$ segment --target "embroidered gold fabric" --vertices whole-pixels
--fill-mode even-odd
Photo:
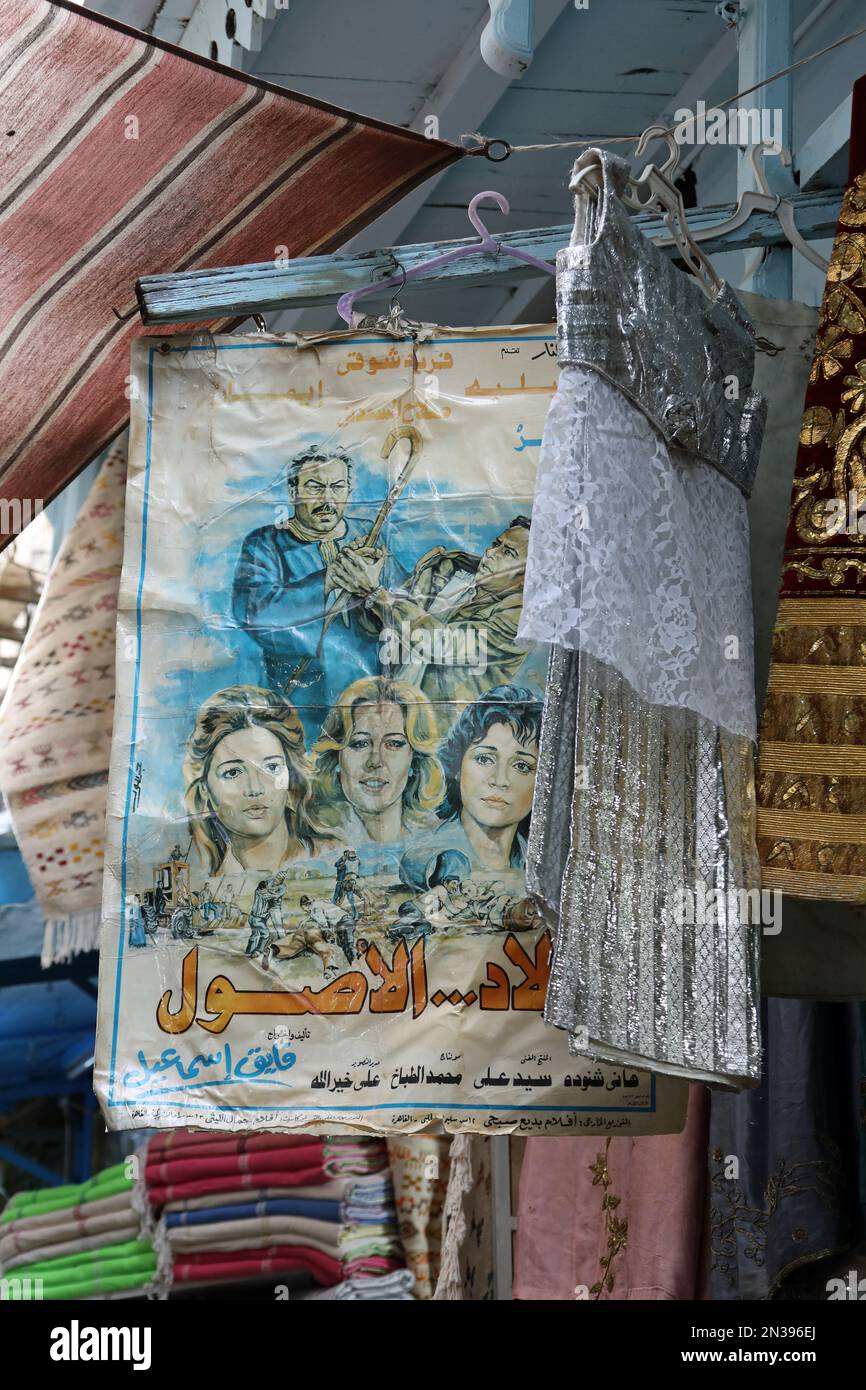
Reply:
[[[866,171],[855,177],[845,195],[822,303],[821,319],[802,421],[768,691],[761,724],[758,786],[758,843],[765,887],[804,897],[866,904],[866,406]]]
[[[609,1168],[609,1153],[611,1141],[609,1136],[606,1141],[604,1152],[598,1155],[590,1170],[593,1174],[593,1186],[602,1186],[602,1207],[605,1225],[606,1247],[600,1258],[600,1278],[589,1288],[594,1300],[599,1300],[603,1293],[612,1293],[615,1286],[614,1260],[627,1247],[628,1229],[628,1219],[617,1217],[616,1210],[622,1200],[610,1190],[613,1183]]]

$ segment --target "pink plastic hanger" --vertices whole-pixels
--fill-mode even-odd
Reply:
[[[499,242],[489,232],[477,212],[478,205],[485,199],[493,199],[504,214],[509,212],[509,203],[503,194],[489,190],[480,192],[473,197],[468,206],[468,218],[482,240],[478,243],[459,248],[426,261],[401,275],[395,275],[342,295],[337,302],[337,310],[343,320],[351,327],[353,323],[355,301],[362,297],[396,286],[402,287],[406,282],[452,262],[481,251],[510,256],[520,260],[547,274],[555,275],[555,266],[516,247]]]

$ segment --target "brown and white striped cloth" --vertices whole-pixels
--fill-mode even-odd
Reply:
[[[0,550],[14,531],[16,509],[48,502],[123,428],[128,412],[125,389],[130,338],[141,331],[133,282],[144,275],[300,256],[332,250],[423,180],[462,156],[461,148],[329,106],[191,55],[65,0],[0,0],[0,146],[3,176],[0,197]]]

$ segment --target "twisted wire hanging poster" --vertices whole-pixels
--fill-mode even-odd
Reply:
[[[534,784],[546,654],[517,644],[535,466],[557,373],[553,327],[420,331],[412,339],[357,332],[302,338],[230,337],[138,341],[133,348],[125,550],[118,619],[118,683],[109,795],[96,1086],[109,1127],[309,1128],[393,1132],[431,1128],[561,1133],[673,1131],[683,1122],[683,1085],[569,1055],[563,1035],[541,1023],[552,941],[524,888],[523,859]]]

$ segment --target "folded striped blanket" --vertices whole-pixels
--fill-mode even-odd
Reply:
[[[192,1251],[233,1251],[277,1247],[286,1248],[295,1245],[317,1249],[336,1258],[340,1257],[339,1224],[298,1217],[277,1217],[269,1219],[253,1219],[215,1223],[209,1226],[176,1227],[166,1232],[169,1247],[176,1256]]]
[[[396,1221],[396,1203],[392,1182],[389,1174],[380,1174],[352,1180],[347,1188],[341,1215],[346,1224]]]
[[[103,1274],[85,1274],[77,1279],[71,1270],[67,1281],[43,1285],[42,1296],[45,1300],[62,1301],[76,1300],[93,1297],[104,1298],[122,1291],[143,1290],[149,1286],[156,1273],[156,1257],[153,1253],[149,1258],[142,1257],[138,1262],[130,1262],[127,1270]],[[16,1287],[14,1276],[10,1276],[11,1281],[4,1296],[11,1301],[21,1301],[25,1296],[29,1299],[32,1295]]]
[[[240,1172],[230,1176],[221,1176],[152,1187],[148,1185],[148,1200],[154,1208],[163,1207],[166,1203],[211,1193],[228,1194],[261,1187],[286,1188],[304,1185],[310,1186],[324,1180],[324,1170],[320,1164],[303,1169],[248,1173]]]
[[[337,1290],[336,1295],[337,1300],[355,1300],[360,1301],[379,1300],[412,1301],[413,1297],[414,1277],[409,1269],[402,1268],[374,1277],[361,1278],[353,1277],[344,1280]]]
[[[242,1192],[230,1192],[220,1191],[173,1200],[164,1206],[165,1213],[174,1213],[182,1211],[200,1211],[222,1206],[229,1202],[248,1204],[288,1198],[290,1190],[291,1199],[342,1200],[346,1191],[346,1181],[341,1179],[331,1179],[320,1184],[304,1185],[294,1185],[288,1190],[284,1187],[264,1187]]]
[[[373,1277],[349,1278],[332,1287],[303,1291],[296,1296],[303,1300],[343,1301],[347,1300],[364,1301],[378,1300],[399,1301],[413,1301],[414,1277],[409,1269],[398,1269],[391,1273]]]
[[[329,1176],[360,1176],[380,1171],[388,1167],[388,1157],[386,1141],[374,1138],[360,1139],[351,1136],[333,1136],[324,1140],[324,1159],[325,1169]]]
[[[288,1173],[312,1168],[321,1163],[323,1156],[322,1142],[314,1139],[311,1143],[296,1147],[273,1147],[260,1150],[209,1155],[193,1158],[171,1158],[164,1162],[152,1160],[149,1151],[145,1173],[148,1187],[187,1182],[202,1179],[226,1178],[230,1180],[236,1176],[280,1169]]]
[[[156,1251],[145,1241],[128,1241],[120,1245],[110,1245],[92,1253],[100,1256],[89,1261],[87,1255],[76,1255],[72,1261],[47,1261],[40,1265],[29,1265],[23,1274],[31,1279],[42,1279],[41,1296],[53,1300],[65,1300],[132,1289],[145,1289],[156,1276]],[[19,1297],[15,1287],[15,1276],[11,1274],[11,1298]]]
[[[86,1252],[106,1249],[108,1241],[120,1243],[136,1240],[140,1232],[140,1222],[130,1206],[126,1221],[121,1225],[115,1225],[108,1234],[104,1231],[96,1234],[79,1235],[74,1232],[65,1238],[55,1242],[42,1244],[27,1250],[4,1254],[0,1250],[0,1259],[4,1273],[23,1267],[28,1267],[41,1262],[50,1262],[65,1256],[76,1256]]]
[[[38,1276],[48,1283],[68,1274],[70,1270],[76,1273],[107,1274],[122,1267],[126,1268],[132,1263],[136,1264],[151,1257],[154,1249],[148,1240],[134,1239],[129,1241],[104,1246],[97,1250],[86,1252],[76,1252],[31,1265],[28,1271],[32,1278]]]
[[[82,1184],[60,1186],[18,1193],[12,1197],[0,1217],[0,1226],[27,1216],[38,1216],[91,1202],[123,1192],[132,1192],[133,1179],[127,1176],[125,1164],[121,1163],[103,1171]]]
[[[341,1216],[343,1221],[351,1225],[364,1225],[369,1224],[376,1225],[386,1222],[393,1222],[395,1214],[395,1208],[391,1206],[368,1207],[363,1205],[354,1205],[350,1202],[342,1203]]]
[[[157,1274],[157,1256],[152,1242],[143,1236],[140,1218],[134,1206],[135,1180],[128,1173],[129,1165],[122,1161],[82,1183],[19,1193],[12,1198],[0,1218],[0,1269],[6,1282],[4,1296],[15,1299],[27,1296],[26,1280],[32,1298],[34,1282],[38,1281],[38,1297],[57,1300],[100,1296],[149,1287]]]
[[[29,1264],[18,1277],[13,1273],[7,1286],[13,1299],[22,1293],[16,1286],[18,1278],[41,1281],[40,1297],[53,1300],[71,1299],[114,1290],[141,1288],[149,1284],[156,1274],[156,1254],[150,1242],[138,1239],[101,1247],[97,1250],[78,1252],[66,1256]]]
[[[390,1173],[386,1171],[381,1173],[366,1175],[349,1180],[348,1196],[356,1204],[364,1204],[373,1206],[385,1204],[391,1206],[395,1204],[394,1189]]]
[[[173,1264],[173,1278],[175,1283],[184,1283],[217,1280],[236,1281],[306,1269],[323,1285],[338,1284],[342,1277],[342,1269],[339,1259],[313,1248],[300,1246],[291,1246],[231,1252],[217,1252],[186,1255]]]
[[[369,1254],[381,1254],[389,1257],[403,1255],[397,1224],[393,1223],[369,1225],[361,1227],[343,1224],[340,1228],[340,1247],[345,1260]]]
[[[56,1231],[61,1227],[89,1233],[101,1228],[96,1225],[97,1221],[116,1221],[124,1218],[131,1205],[131,1189],[126,1189],[112,1196],[95,1199],[87,1203],[51,1210],[42,1214],[21,1216],[10,1221],[0,1227],[0,1261],[6,1250],[23,1250],[31,1248],[35,1242],[54,1240]]]
[[[263,1133],[236,1136],[181,1130],[154,1136],[149,1142],[147,1148],[147,1165],[154,1163],[167,1163],[176,1159],[183,1159],[226,1156],[305,1147],[311,1145],[322,1145],[322,1138],[311,1134],[294,1135]]]
[[[200,1210],[184,1211],[172,1211],[166,1208],[165,1223],[167,1230],[180,1226],[206,1225],[210,1223],[240,1221],[256,1217],[291,1216],[306,1217],[323,1221],[340,1223],[341,1203],[335,1200],[321,1200],[306,1198],[271,1198],[248,1203],[212,1207]]]
[[[320,1283],[335,1284],[346,1274],[374,1277],[403,1266],[386,1143],[377,1138],[322,1138],[314,1134],[231,1136],[186,1130],[158,1136],[149,1142],[143,1179],[149,1210],[163,1213],[156,1229],[159,1285],[257,1277],[264,1274],[305,1270]]]
[[[371,1255],[357,1258],[350,1261],[344,1261],[343,1272],[345,1278],[359,1278],[377,1276],[395,1271],[404,1267],[404,1262],[402,1258],[390,1257],[379,1255]]]

